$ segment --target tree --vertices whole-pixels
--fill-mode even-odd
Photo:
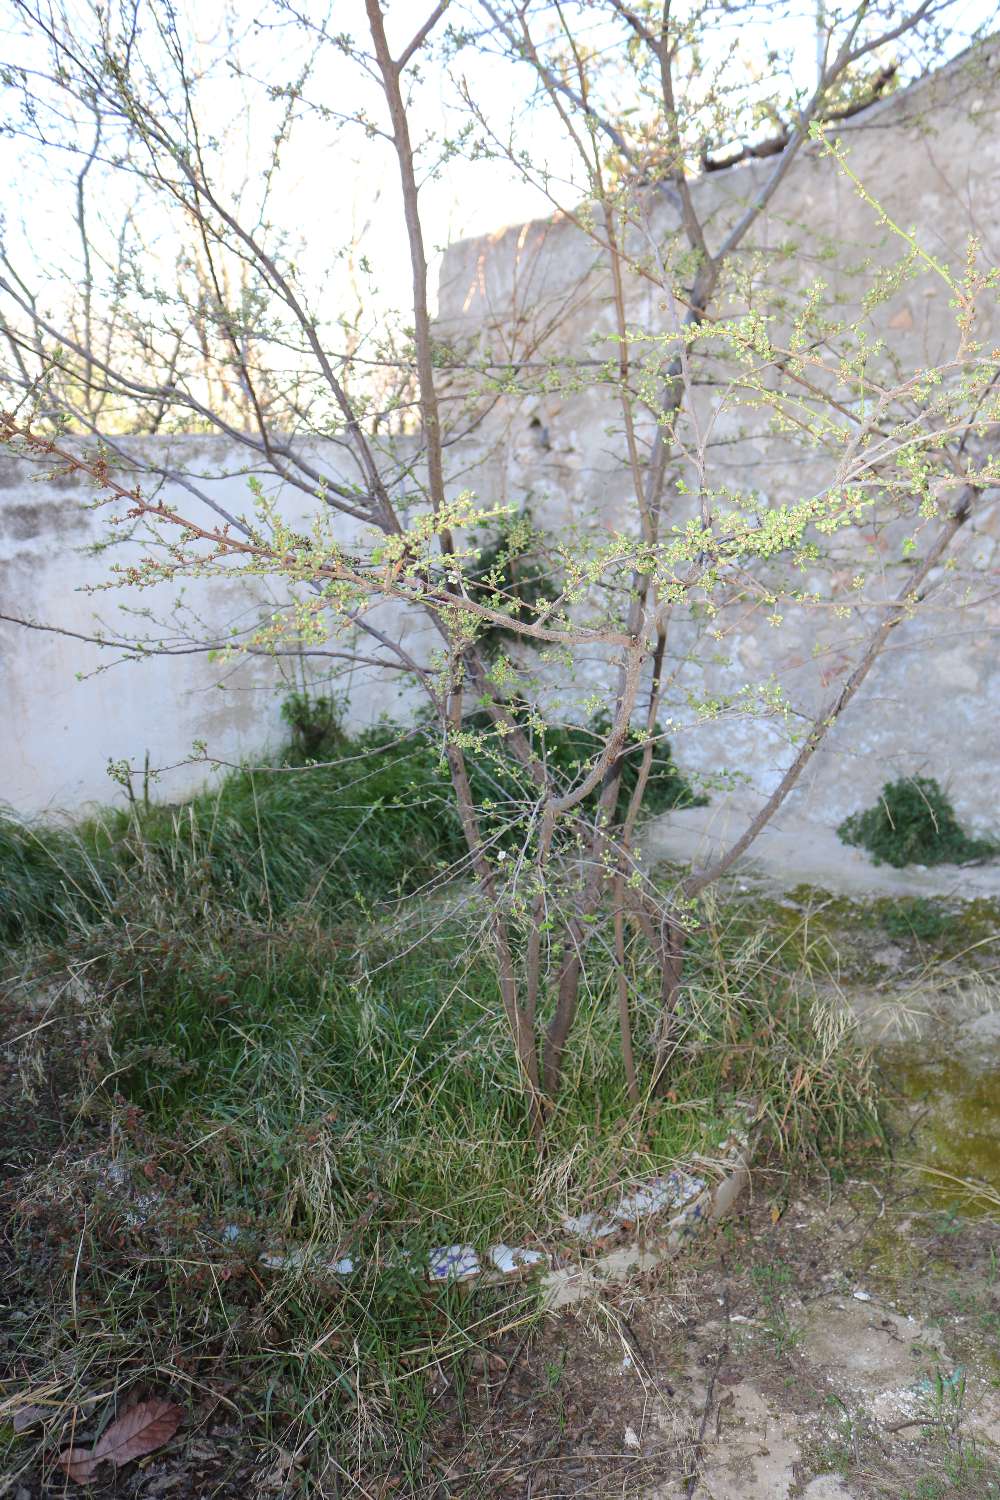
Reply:
[[[611,916],[624,1054],[632,1097],[641,1094],[625,974],[626,922],[651,947],[661,972],[660,1021],[648,1047],[650,1088],[665,1089],[675,1048],[685,942],[697,898],[751,845],[848,705],[898,625],[919,607],[949,546],[997,475],[986,445],[997,418],[996,361],[978,343],[977,303],[996,283],[975,253],[956,271],[891,223],[900,258],[859,289],[862,309],[888,296],[919,266],[941,279],[956,307],[955,349],[934,370],[894,367],[894,351],[869,347],[863,317],[835,319],[821,288],[796,300],[752,285],[745,255],[761,219],[810,140],[850,177],[835,123],[905,78],[903,43],[924,69],[953,43],[948,3],[850,5],[826,19],[819,79],[797,80],[792,56],[768,42],[770,77],[734,82],[734,53],[709,2],[678,16],[669,3],[440,1],[415,28],[410,10],[364,0],[346,33],[281,0],[241,34],[229,16],[219,74],[172,7],[134,1],[76,12],[18,3],[25,62],[6,79],[17,106],[11,128],[44,163],[65,152],[76,164],[74,220],[84,269],[77,298],[34,284],[6,258],[1,279],[11,407],[1,435],[13,448],[81,475],[148,543],[119,579],[132,587],[194,575],[279,576],[290,588],[288,608],[243,639],[243,649],[326,651],[346,661],[389,664],[420,689],[443,747],[537,1135],[555,1098],[593,942]],[[714,864],[661,890],[637,861],[633,847],[676,674],[668,670],[668,633],[755,592],[775,609],[804,598],[800,564],[877,513],[919,526],[919,551],[900,591],[877,599],[849,670],[807,727],[768,802]],[[594,251],[580,279],[605,278],[611,305],[610,353],[552,368],[544,316],[499,357],[485,336],[459,345],[432,321],[424,195],[430,180],[498,161],[548,196]],[[555,379],[613,398],[631,513],[610,534],[547,537],[491,495],[462,490],[452,470],[499,403],[521,403]],[[297,231],[282,173],[295,135],[334,144],[359,131],[374,173],[393,160],[411,287],[402,327],[357,303],[353,314],[324,315],[325,296],[346,304],[328,263],[370,280],[371,264],[348,232],[331,257],[318,256],[314,225]],[[712,466],[711,427],[731,409],[759,410],[828,465],[822,488],[777,507],[720,481]],[[246,512],[230,512],[176,456],[158,466],[129,439],[146,432],[221,432],[252,468]],[[691,174],[720,154],[773,160],[757,189],[719,226],[701,210]],[[505,67],[566,177],[534,158],[468,77],[481,61]],[[549,751],[560,717],[557,689],[584,675],[599,717],[591,750],[568,767]],[[129,185],[115,235],[86,208],[93,179]],[[453,135],[427,124],[425,98],[451,78],[461,116]],[[668,312],[665,331],[636,327],[628,302],[636,285],[649,287]],[[740,36],[762,37],[772,8],[752,0],[725,8]],[[237,103],[248,167],[236,186],[223,119]],[[491,765],[507,790],[502,808],[475,791],[475,766]],[[529,558],[553,586],[526,589],[513,560]],[[402,631],[408,617],[425,622],[418,649]],[[481,532],[502,543],[483,567]]]

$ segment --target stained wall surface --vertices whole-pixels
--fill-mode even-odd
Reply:
[[[0,619],[0,689],[5,710],[0,752],[0,798],[25,813],[75,811],[118,794],[106,774],[109,758],[168,767],[153,794],[174,800],[206,779],[205,765],[185,763],[196,740],[223,762],[261,753],[280,739],[279,702],[288,685],[329,663],[257,656],[214,661],[188,648],[206,635],[223,639],[280,597],[261,582],[194,581],[182,599],[168,584],[143,593],[89,590],[107,580],[109,560],[139,555],[141,540],[121,537],[116,550],[93,552],[104,525],[74,480],[39,480],[25,461],[0,460],[0,613],[56,625],[78,636],[31,631]],[[574,359],[584,374],[615,353],[609,271],[593,238],[570,218],[558,216],[455,245],[444,256],[438,326],[449,342],[518,371],[525,394],[490,398],[478,427],[449,449],[450,483],[489,502],[523,505],[557,534],[628,527],[635,522],[618,408],[605,388],[563,378]],[[928,607],[902,627],[795,794],[794,812],[830,826],[871,798],[891,773],[922,771],[948,783],[959,811],[974,828],[993,827],[1000,798],[1000,502],[983,494]],[[678,622],[668,646],[674,684],[667,710],[676,757],[695,776],[738,772],[741,797],[754,801],[772,790],[794,750],[795,733],[849,670],[881,599],[892,596],[910,569],[898,528],[879,525],[836,540],[831,560],[803,582],[825,596],[827,607],[785,611],[779,624],[745,604],[723,615],[721,642],[696,623]],[[972,235],[980,262],[1000,266],[1000,53],[989,48],[843,125],[851,166],[882,208],[930,254],[961,271]],[[819,279],[831,304],[850,318],[877,268],[899,260],[902,245],[832,161],[810,146],[791,168],[742,252],[746,296],[785,294],[792,309]],[[831,485],[831,459],[707,388],[698,398],[698,422],[710,425],[712,478],[769,506],[794,502]],[[941,277],[919,269],[863,321],[870,338],[889,338],[903,372],[946,363],[956,346],[955,315]],[[234,511],[247,507],[246,463],[225,440],[186,437],[143,440],[200,481]],[[776,169],[768,159],[696,180],[695,200],[717,245]],[[633,275],[624,288],[637,359],[649,357],[676,315],[649,280]],[[338,681],[354,724],[405,710],[392,672],[358,669]],[[150,630],[174,652],[127,663],[79,637],[127,634],[140,607],[167,623]],[[678,214],[667,192],[651,187],[634,248],[655,258],[675,236]],[[693,702],[759,694],[780,679],[790,700],[787,713],[704,715]],[[426,653],[433,649],[423,627],[386,607],[384,627]],[[1000,314],[994,291],[980,297],[981,338],[1000,344]],[[605,679],[597,662],[566,700],[571,712]],[[549,363],[563,373],[549,382],[523,374]],[[343,461],[331,446],[322,455],[331,472]],[[860,569],[869,581],[860,600],[853,585]]]
[[[739,253],[743,284],[720,310],[737,314],[752,304],[768,313],[771,339],[780,346],[795,310],[817,285],[830,317],[856,323],[859,336],[892,351],[872,354],[870,369],[891,384],[952,361],[958,344],[954,298],[942,276],[919,256],[895,290],[867,313],[860,302],[881,271],[904,261],[911,247],[884,220],[891,219],[926,254],[961,278],[971,249],[978,266],[1000,265],[1000,49],[994,43],[842,124],[839,132],[849,166],[878,206],[864,200],[837,163],[812,144],[800,154]],[[513,370],[525,386],[542,370],[528,399],[498,401],[480,433],[492,492],[531,508],[551,529],[621,527],[636,513],[616,397],[586,377],[587,362],[618,358],[611,278],[594,235],[570,213],[453,246],[444,260],[440,316],[450,338]],[[994,490],[983,492],[920,611],[899,630],[792,797],[789,813],[834,827],[847,813],[872,802],[886,778],[918,772],[939,777],[971,827],[997,829],[1000,794],[1000,503]],[[796,736],[852,669],[877,618],[879,602],[895,597],[933,534],[933,525],[903,527],[880,518],[876,506],[871,522],[832,539],[827,564],[803,571],[802,586],[822,596],[821,607],[772,609],[741,604],[713,621],[721,640],[675,616],[667,654],[677,678],[669,711],[675,752],[687,769],[710,776],[722,769],[747,778],[727,800],[754,807],[775,788],[795,752]],[[762,508],[791,504],[828,491],[837,476],[837,458],[788,428],[779,433],[721,386],[695,392],[696,422],[680,426],[680,437],[693,454],[704,441],[708,486],[754,497]],[[768,183],[777,163],[765,158],[695,180],[692,194],[713,252]],[[642,274],[624,278],[630,354],[637,368],[676,327],[677,312]],[[650,188],[629,248],[652,259],[676,236],[680,217],[667,189]],[[722,714],[710,722],[687,710],[687,693],[721,702],[779,681],[789,698],[789,714]],[[977,335],[987,356],[1000,342],[1000,306],[994,289],[977,298]],[[546,391],[546,362],[561,372],[576,359],[584,379]],[[697,466],[678,460],[671,471],[696,489]],[[997,449],[995,432],[973,439],[979,458]],[[678,496],[669,519],[683,523],[691,504]],[[856,401],[856,391],[832,385],[834,399]],[[651,429],[638,434],[648,451]]]

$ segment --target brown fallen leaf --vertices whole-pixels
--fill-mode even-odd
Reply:
[[[155,1451],[171,1439],[179,1427],[183,1414],[179,1406],[163,1398],[153,1398],[129,1408],[107,1428],[93,1448],[93,1457],[98,1460],[108,1460],[118,1466]]]
[[[89,1484],[95,1479],[99,1464],[106,1461],[119,1466],[151,1453],[169,1441],[179,1427],[183,1413],[180,1407],[162,1398],[154,1398],[129,1408],[110,1424],[92,1449],[70,1448],[59,1455],[58,1464],[77,1484]]]
[[[69,1448],[60,1453],[57,1463],[73,1481],[81,1485],[90,1484],[96,1477],[99,1463],[90,1450],[79,1448]]]

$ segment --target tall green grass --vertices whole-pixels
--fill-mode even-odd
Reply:
[[[436,1410],[431,1373],[445,1369],[460,1389],[464,1357],[502,1327],[523,1326],[535,1313],[534,1293],[523,1287],[430,1290],[422,1274],[424,1252],[441,1244],[558,1244],[562,1215],[601,1206],[625,1178],[643,1178],[714,1147],[734,1096],[755,1096],[789,1157],[839,1153],[877,1128],[869,1069],[813,998],[801,949],[791,964],[761,929],[708,909],[691,945],[669,1098],[629,1105],[617,1034],[616,981],[606,923],[595,924],[578,1023],[569,1040],[563,1089],[536,1149],[471,882],[429,899],[413,893],[462,868],[463,847],[436,745],[385,726],[350,742],[338,736],[332,763],[305,769],[239,771],[183,807],[108,812],[73,831],[0,822],[5,874],[2,917],[9,938],[23,938],[18,971],[62,983],[44,1026],[29,1025],[24,1077],[41,1075],[58,1055],[76,1084],[66,1115],[77,1122],[64,1150],[19,1184],[9,1236],[22,1313],[10,1344],[24,1379],[57,1390],[67,1409],[101,1391],[190,1386],[191,1399],[218,1380],[234,1381],[254,1441],[309,1453],[302,1482],[388,1474],[405,1494],[430,1478],[428,1439]],[[628,942],[628,976],[639,1068],[649,1078],[660,982],[640,941]],[[524,794],[517,774],[488,743],[475,760],[476,794],[501,839]],[[351,1279],[263,1267],[259,1255],[297,1247],[359,1261]],[[544,748],[567,778],[593,750],[583,731]],[[690,796],[673,767],[661,765],[658,797]]]
[[[30,935],[64,931],[86,914],[93,917],[110,908],[113,898],[102,877],[102,862],[97,860],[87,838],[72,829],[32,824],[0,812],[0,941],[10,943]]]
[[[466,851],[447,768],[438,745],[426,725],[407,731],[388,721],[353,737],[343,735],[331,717],[324,739],[310,745],[316,764],[296,763],[294,750],[279,758],[277,769],[246,767],[181,805],[107,809],[73,827],[23,821],[0,812],[0,941],[13,942],[34,934],[53,936],[113,914],[144,869],[172,882],[177,889],[266,920],[280,920],[293,911],[316,909],[327,922],[354,918],[462,866]],[[496,736],[485,733],[470,754],[473,788],[489,837],[502,844],[506,833],[516,837],[521,813],[535,802],[530,783]],[[537,746],[560,777],[573,779],[601,748],[601,725],[553,729]],[[693,800],[693,794],[662,745],[654,762],[648,801],[651,812]],[[622,796],[627,798],[637,773],[633,756],[623,778]]]
[[[179,807],[108,809],[73,828],[25,823],[10,816],[0,817],[0,934],[9,942],[34,932],[52,934],[111,916],[145,869],[191,893],[257,917],[279,920],[292,910],[317,906],[328,918],[411,891],[462,856],[461,830],[449,803],[447,779],[431,746],[386,725],[348,742],[335,761],[309,768],[241,769]]]

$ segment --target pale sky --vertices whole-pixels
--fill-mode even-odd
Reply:
[[[406,308],[410,276],[401,229],[395,159],[387,141],[368,138],[360,126],[342,126],[312,110],[301,119],[283,152],[268,217],[287,227],[289,246],[309,283],[321,291],[324,310],[344,294],[349,279],[342,250],[354,238],[373,269],[370,280],[354,267],[370,306]],[[278,108],[266,100],[266,87],[296,80],[309,50],[308,37],[290,21],[284,0],[263,4],[251,20],[240,5],[234,19],[221,0],[178,0],[177,10],[191,38],[190,64],[207,75],[199,95],[202,129],[224,141],[217,168],[231,194],[256,176],[271,139]],[[467,47],[450,67],[433,59],[414,100],[414,133],[442,141],[456,136],[467,117],[457,86],[463,81],[499,135],[515,128],[520,146],[530,146],[534,161],[560,181],[556,195],[571,205],[584,190],[579,164],[549,109],[531,108],[532,70]],[[78,241],[71,221],[76,164],[64,150],[41,151],[17,136],[0,141],[0,171],[7,247],[24,275],[52,306],[59,305],[58,271],[79,280]],[[457,239],[551,212],[552,202],[508,164],[454,157],[422,186],[421,202],[434,288],[436,250]],[[777,6],[780,23],[745,25],[740,14],[715,13],[701,64],[706,75],[732,45],[725,79],[749,90],[766,89],[773,77],[772,47],[789,48],[795,83],[810,85],[815,74],[815,12],[813,0]],[[310,104],[343,116],[365,110],[378,125],[385,121],[377,90],[356,62],[328,46],[304,91]],[[129,199],[129,184],[107,166],[92,171],[91,225],[103,218],[109,255]],[[0,53],[16,66],[39,66],[43,57],[37,42],[26,36],[16,0],[0,0]],[[167,217],[145,212],[138,227],[146,262],[169,279],[176,247]],[[363,0],[333,0],[329,7],[301,0],[304,17],[360,39],[366,34]],[[391,45],[398,48],[430,11],[430,0],[393,0],[386,16]],[[956,33],[948,51],[960,51],[968,34],[994,13],[989,0],[959,0],[949,13]],[[579,35],[598,48],[609,34],[604,16],[586,17]],[[484,15],[474,0],[453,0],[455,25]],[[239,54],[249,79],[238,79],[229,64]],[[16,88],[3,91],[16,116]],[[70,0],[71,11],[84,15],[81,0]]]

